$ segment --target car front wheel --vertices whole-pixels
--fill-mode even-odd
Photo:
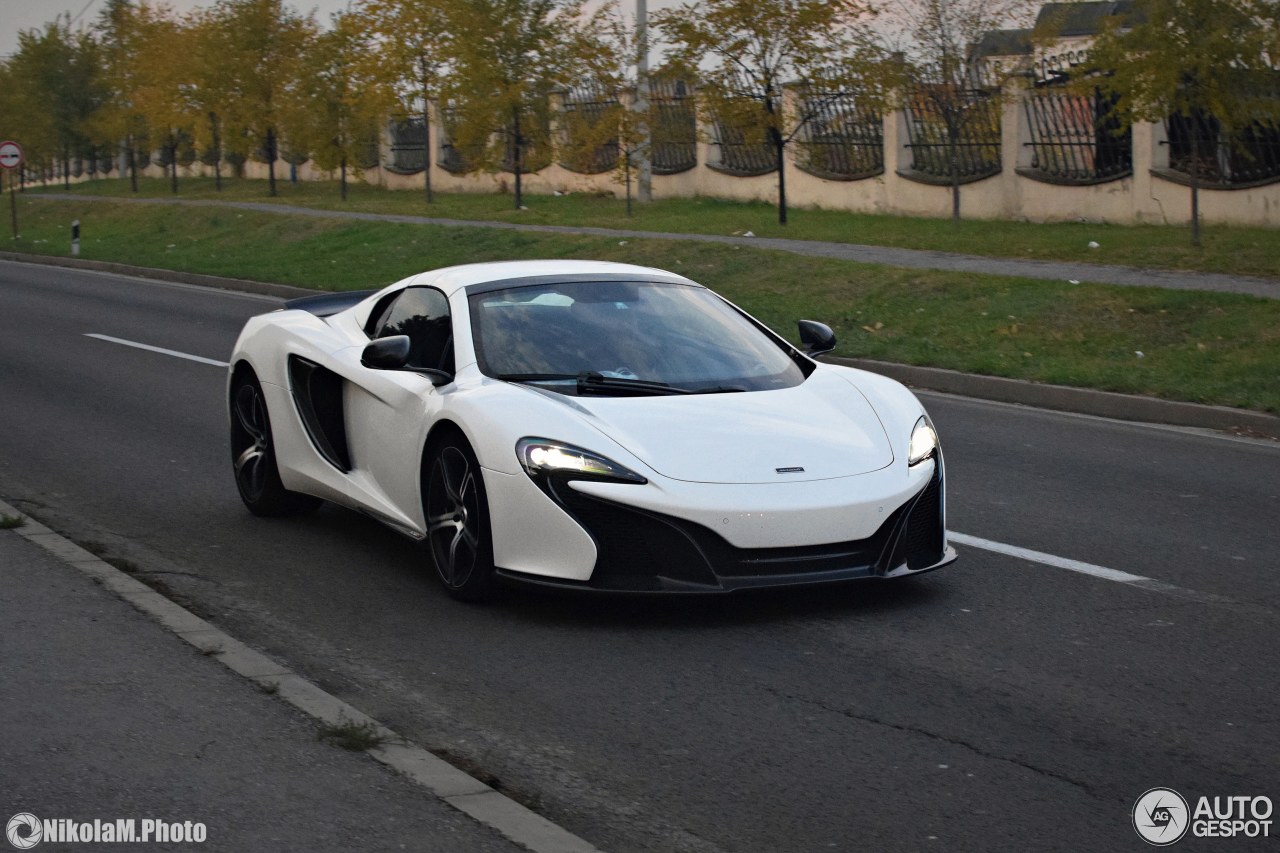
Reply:
[[[459,436],[449,436],[430,447],[424,501],[427,526],[427,543],[437,575],[451,595],[461,600],[478,601],[486,597],[491,590],[494,569],[488,505],[480,466],[469,446]]]
[[[261,516],[277,516],[313,510],[322,503],[321,499],[287,490],[282,484],[277,467],[268,412],[260,384],[251,373],[241,374],[234,384],[230,396],[231,418],[231,447],[235,481],[243,502],[252,513]]]

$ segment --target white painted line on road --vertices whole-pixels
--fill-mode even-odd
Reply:
[[[1022,559],[1122,583],[1132,583],[1149,579],[1142,576],[1074,560],[952,531],[948,531],[947,536],[949,541]]]
[[[1223,596],[1188,589],[1143,576],[1092,564],[948,530],[947,539],[951,542],[1045,565],[1174,596],[1209,603],[1234,603],[1232,599]]]
[[[217,367],[227,367],[229,363],[155,346],[96,333],[86,333],[85,336],[96,339],[123,345],[147,351],[171,356]]]

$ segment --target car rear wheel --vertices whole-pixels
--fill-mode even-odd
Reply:
[[[429,447],[426,485],[424,491],[424,507],[427,524],[427,544],[437,575],[450,594],[461,600],[476,601],[484,599],[491,592],[494,569],[487,498],[480,466],[465,440],[457,436],[449,436]]]
[[[260,384],[250,372],[237,377],[230,394],[231,422],[231,447],[235,481],[243,502],[253,514],[261,516],[277,516],[314,510],[322,503],[321,499],[287,490],[283,485],[278,472],[268,412]]]

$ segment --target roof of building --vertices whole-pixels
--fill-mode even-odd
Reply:
[[[1095,35],[1101,32],[1106,20],[1114,16],[1127,16],[1131,14],[1134,3],[1130,0],[1114,0],[1110,2],[1063,2],[1047,3],[1041,8],[1036,21],[1036,29],[1053,34],[1058,37],[1075,37]]]

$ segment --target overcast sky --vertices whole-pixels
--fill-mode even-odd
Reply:
[[[68,14],[80,25],[91,25],[105,5],[105,0],[0,0],[0,55],[9,56],[17,47],[17,32],[34,28],[39,29],[46,23],[63,14]],[[315,10],[318,21],[327,22],[332,14],[347,7],[349,0],[291,0],[290,5],[304,12]],[[212,5],[211,0],[166,0],[168,4],[181,14],[194,8]],[[650,9],[680,5],[680,0],[647,0]],[[621,0],[624,9],[634,10],[635,0]]]

